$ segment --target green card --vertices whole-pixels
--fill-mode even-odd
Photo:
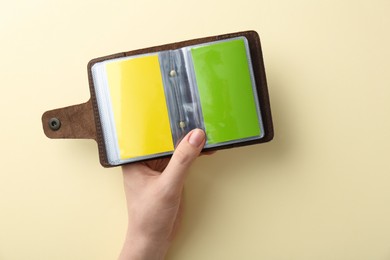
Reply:
[[[191,48],[191,52],[201,105],[208,144],[214,144],[226,142],[234,140],[261,136],[262,132],[260,126],[259,118],[249,66],[247,55],[246,46],[243,39],[236,39],[229,41],[224,41],[209,45],[200,46]]]

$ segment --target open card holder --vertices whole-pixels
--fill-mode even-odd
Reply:
[[[273,139],[273,127],[265,73],[259,37],[255,31],[240,32],[191,40],[111,55],[91,60],[88,65],[88,71],[91,99],[86,103],[48,111],[43,114],[42,121],[45,134],[50,138],[87,138],[97,140],[100,160],[103,166],[108,167],[157,158],[170,156],[181,139],[194,128],[204,129],[207,137],[204,151],[215,150],[266,142]]]

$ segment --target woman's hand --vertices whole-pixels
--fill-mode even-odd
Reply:
[[[199,155],[205,143],[205,133],[199,129],[195,129],[186,135],[176,148],[172,157],[165,159],[159,159],[145,162],[126,165],[122,167],[123,171],[125,191],[127,201],[128,215],[128,229],[125,242],[119,258],[121,260],[127,259],[136,260],[141,259],[146,260],[164,259],[181,219],[182,192],[185,179],[189,168],[193,162]]]

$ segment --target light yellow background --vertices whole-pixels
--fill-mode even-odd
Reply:
[[[257,30],[261,36],[275,128],[275,139],[267,144],[222,151],[213,156],[197,159],[186,184],[186,211],[182,228],[167,259],[235,259],[390,259],[390,4],[389,0],[343,1],[313,1],[307,0],[287,1],[223,0],[173,1],[116,1],[2,0],[0,11],[0,81],[1,91],[0,114],[1,126],[0,133],[0,259],[12,260],[19,259],[115,259],[121,247],[126,227],[126,211],[120,168],[104,169],[99,165],[96,143],[86,140],[50,140],[44,136],[40,120],[43,111],[87,101],[89,97],[86,65],[90,59],[108,54],[193,38],[250,29]]]

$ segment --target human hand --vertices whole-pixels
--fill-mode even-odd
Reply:
[[[150,161],[126,165],[122,167],[124,179],[125,193],[127,201],[128,215],[128,228],[125,242],[119,260],[142,260],[151,260],[164,259],[170,245],[180,222],[182,205],[182,192],[185,179],[188,170],[192,163],[199,155],[205,143],[205,133],[199,129],[195,129],[186,135],[175,150],[171,158],[154,160]]]

